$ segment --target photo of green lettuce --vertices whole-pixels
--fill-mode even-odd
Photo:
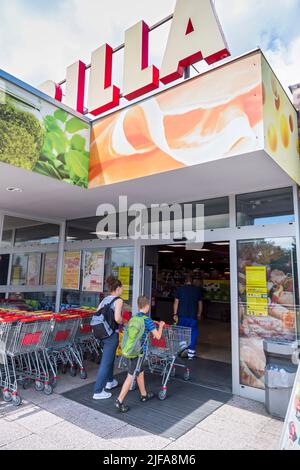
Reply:
[[[53,113],[39,118],[32,112],[20,108],[18,102],[6,97],[5,101],[0,104],[0,161],[9,164],[39,173],[45,176],[51,177],[67,183],[87,188],[88,184],[89,158],[88,144],[89,134],[89,124],[60,109],[56,109]]]
[[[44,130],[36,117],[31,113],[18,109],[12,102],[8,101],[0,106],[0,161],[29,170],[34,168],[40,157],[44,141]]]
[[[88,183],[89,157],[88,144],[87,139],[90,133],[87,133],[87,138],[81,135],[80,131],[89,129],[89,125],[85,122],[77,118],[70,115],[64,111],[58,108],[53,115],[47,115],[44,119],[45,136],[40,158],[34,167],[34,171],[44,175],[53,177],[68,183],[87,188]]]

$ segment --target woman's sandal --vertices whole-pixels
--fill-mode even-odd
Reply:
[[[115,406],[118,410],[119,412],[124,413],[128,412],[130,408],[128,407],[130,406],[128,406],[123,403],[122,403],[117,399],[115,402]]]
[[[152,392],[146,392],[148,393],[144,396],[141,396],[140,398],[141,402],[146,402],[154,398],[155,396],[156,395]]]

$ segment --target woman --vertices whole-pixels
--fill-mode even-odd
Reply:
[[[99,309],[115,300],[111,305],[111,307],[114,311],[115,326],[113,334],[109,337],[103,340],[102,339],[103,349],[101,363],[97,374],[94,392],[93,399],[98,400],[111,398],[112,394],[105,390],[111,390],[118,386],[118,382],[113,377],[114,364],[119,341],[118,327],[122,322],[122,316],[123,300],[120,298],[123,292],[123,287],[121,282],[113,276],[110,276],[106,282],[109,291],[109,295],[103,299],[99,306]],[[93,320],[91,324],[93,325]]]

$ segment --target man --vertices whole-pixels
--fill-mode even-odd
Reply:
[[[196,356],[196,349],[198,334],[198,323],[201,319],[203,307],[202,297],[200,289],[192,284],[192,277],[190,274],[186,276],[185,285],[179,288],[175,294],[174,309],[173,308],[174,320],[179,326],[192,328],[191,337],[191,343],[188,350],[188,359],[193,360]]]

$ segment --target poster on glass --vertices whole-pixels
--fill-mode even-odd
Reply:
[[[83,285],[82,290],[86,292],[103,292],[104,284],[104,270],[105,250],[101,250],[99,251],[85,251],[84,254],[83,280]]]

